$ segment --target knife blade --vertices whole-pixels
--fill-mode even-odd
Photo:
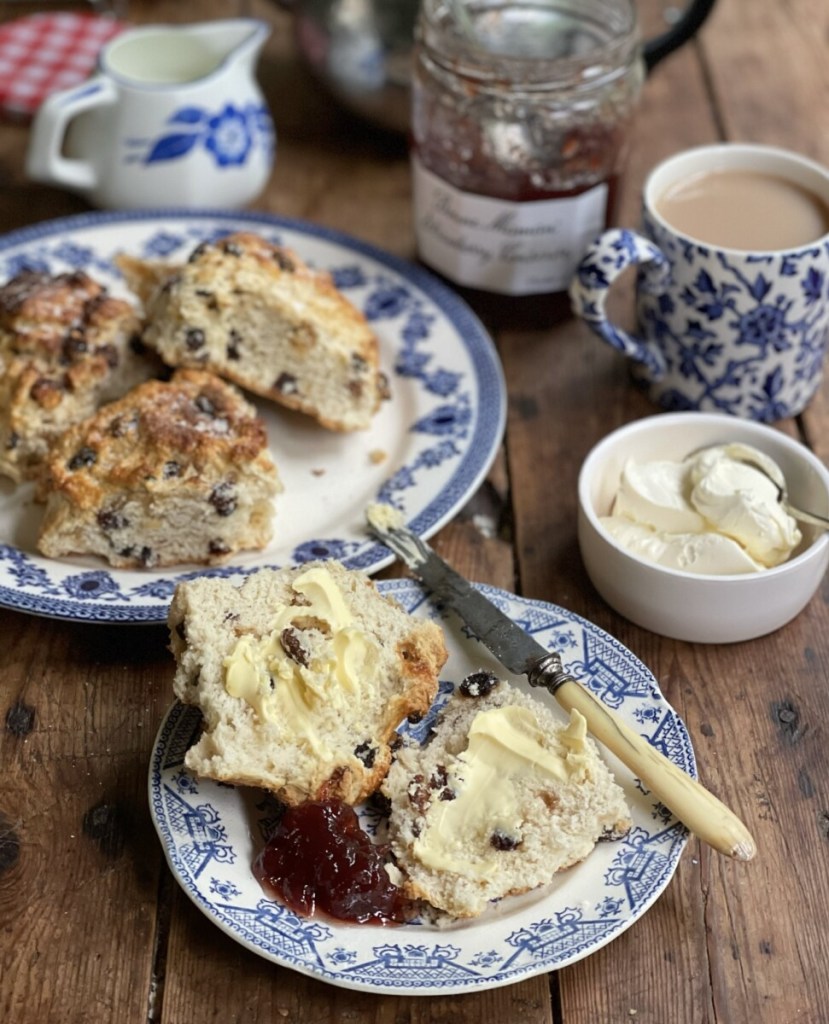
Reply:
[[[558,653],[547,650],[509,618],[402,522],[402,516],[389,506],[375,504],[367,510],[368,525],[377,538],[399,557],[441,602],[452,608],[503,666],[515,674],[526,676],[531,686],[545,688],[568,713],[575,709],[582,714],[593,737],[611,751],[689,830],[718,851],[737,860],[749,861],[757,851],[754,839],[742,821],[714,795],[623,722],[621,718],[567,672]]]

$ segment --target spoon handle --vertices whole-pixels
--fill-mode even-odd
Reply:
[[[829,529],[829,517],[824,516],[795,507],[787,502],[783,506],[790,516],[798,520],[812,525],[816,525],[825,529]]]

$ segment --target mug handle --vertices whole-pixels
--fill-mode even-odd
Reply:
[[[116,89],[110,79],[102,75],[97,75],[78,86],[51,94],[38,109],[32,125],[30,141],[26,159],[26,172],[33,180],[59,184],[82,191],[92,190],[96,185],[98,176],[93,164],[88,161],[63,157],[62,151],[65,135],[70,121],[82,112],[101,106],[113,104],[117,101]]]
[[[659,348],[613,324],[606,315],[606,302],[610,288],[623,271],[634,265],[640,266],[638,287],[642,290],[658,294],[670,279],[670,265],[661,250],[644,237],[629,229],[619,228],[605,231],[587,249],[578,266],[569,290],[573,312],[587,323],[590,328],[615,349],[643,366],[651,380],[658,380],[665,376],[667,368],[664,354]]]

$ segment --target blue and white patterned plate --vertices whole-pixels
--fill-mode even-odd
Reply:
[[[309,419],[264,400],[253,400],[267,424],[271,447],[286,491],[276,500],[275,539],[266,551],[237,557],[216,574],[239,575],[262,566],[295,565],[316,556],[334,556],[352,568],[375,571],[393,559],[387,549],[369,538],[364,528],[364,508],[378,498],[401,509],[413,530],[426,538],[447,522],[479,485],[494,458],[503,433],[506,405],[502,369],[491,339],[466,305],[438,280],[420,268],[345,235],[309,224],[257,213],[172,211],[86,214],[40,224],[0,238],[0,281],[27,267],[58,272],[82,268],[119,295],[130,296],[112,260],[121,251],[148,258],[181,262],[199,241],[244,228],[296,249],[311,265],[331,271],[337,285],[366,315],[379,338],[382,367],[391,380],[392,400],[384,403],[370,430],[344,435],[326,431]],[[35,542],[41,513],[28,484],[19,488],[0,478],[0,605],[63,619],[108,622],[163,622],[176,581],[198,574],[186,566],[174,571],[112,570],[100,559],[80,558],[53,561],[38,556]]]
[[[550,886],[494,904],[481,917],[440,929],[421,923],[396,927],[356,926],[299,917],[267,897],[252,875],[251,865],[263,845],[274,804],[262,792],[198,780],[183,767],[184,753],[199,734],[200,712],[176,703],[163,721],[152,755],[149,782],[151,812],[172,871],[187,894],[214,923],[247,948],[272,961],[339,986],[369,991],[416,995],[457,993],[504,985],[575,962],[602,947],[630,926],[649,908],[670,881],[688,837],[685,828],[610,754],[606,759],[626,793],[632,811],[633,829],[622,841],[600,843],[584,862],[560,874]],[[685,726],[665,701],[651,673],[629,650],[590,622],[553,605],[518,597],[483,585],[481,591],[548,649],[560,651],[566,668],[680,767],[696,778],[695,759]],[[442,620],[451,657],[443,670],[438,707],[466,674],[481,667],[505,673],[453,618]],[[438,613],[414,580],[380,581],[381,592],[392,596],[415,615],[438,618]],[[362,811],[363,824],[374,835],[380,827],[376,815]],[[416,727],[418,739],[425,735],[431,715]],[[514,684],[529,689],[525,680],[507,675]]]

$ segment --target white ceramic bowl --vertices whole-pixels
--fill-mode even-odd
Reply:
[[[743,641],[770,633],[793,619],[813,597],[829,564],[829,533],[801,522],[802,542],[786,563],[761,572],[738,575],[702,575],[661,567],[626,551],[603,528],[598,517],[609,514],[625,460],[680,459],[701,446],[732,441],[747,443],[771,456],[784,472],[792,504],[819,514],[829,515],[829,471],[805,446],[769,426],[721,414],[682,412],[650,416],[614,431],[595,446],[584,461],[578,481],[578,534],[582,557],[591,581],[608,604],[632,622],[664,636],[695,642],[720,643]]]

